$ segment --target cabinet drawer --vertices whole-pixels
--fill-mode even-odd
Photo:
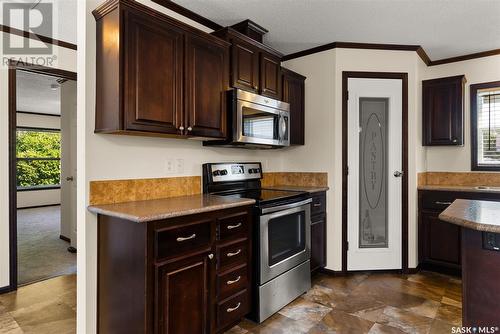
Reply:
[[[421,209],[428,210],[436,210],[441,212],[447,208],[456,198],[453,194],[444,192],[426,192],[421,195]]]
[[[217,275],[217,288],[219,300],[221,300],[247,287],[248,282],[247,275],[247,266],[243,265],[232,270],[221,274]]]
[[[230,324],[237,321],[249,312],[249,304],[248,291],[244,290],[239,293],[217,304],[217,328],[221,329]]]
[[[311,211],[311,215],[321,214],[326,212],[326,194],[324,193],[318,193],[320,194],[315,194],[312,196]]]
[[[211,220],[206,220],[198,222],[185,226],[172,229],[161,229],[156,231],[155,242],[156,258],[162,258],[171,257],[179,254],[206,247],[209,248],[211,244]]]
[[[225,240],[233,238],[237,238],[246,237],[248,230],[248,215],[245,211],[241,213],[237,213],[233,215],[223,217],[218,219],[218,225],[219,229],[218,238],[220,240]]]
[[[230,267],[232,265],[242,264],[247,262],[247,246],[248,240],[246,239],[242,241],[219,247],[217,251],[219,267],[222,269]]]

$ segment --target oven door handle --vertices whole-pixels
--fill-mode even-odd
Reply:
[[[284,210],[299,207],[308,204],[312,202],[312,199],[310,198],[299,202],[298,202],[282,205],[274,207],[264,208],[262,210],[262,214],[266,214]]]

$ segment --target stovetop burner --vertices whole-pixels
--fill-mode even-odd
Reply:
[[[256,200],[256,205],[260,207],[288,203],[301,200],[310,197],[307,192],[289,190],[267,189],[261,186],[261,180],[263,176],[261,163],[208,163],[203,165],[203,192],[215,195],[224,196],[231,196],[237,198],[248,198]]]

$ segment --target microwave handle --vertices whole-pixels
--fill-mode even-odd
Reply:
[[[282,142],[284,141],[284,137],[286,132],[286,128],[284,129],[283,130],[284,125],[286,127],[285,119],[283,114],[280,114],[279,123],[279,141]]]

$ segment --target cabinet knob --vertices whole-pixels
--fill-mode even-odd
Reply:
[[[187,129],[188,131],[192,131],[193,130],[192,127],[188,127]]]
[[[253,87],[256,91],[258,88],[258,86],[256,85]]]
[[[183,131],[185,129],[183,128],[185,127],[181,126],[180,125],[179,130]]]
[[[455,138],[453,139],[452,140],[453,143],[457,143],[457,139]]]
[[[208,257],[211,261],[214,257],[214,256],[211,252],[208,256]]]

